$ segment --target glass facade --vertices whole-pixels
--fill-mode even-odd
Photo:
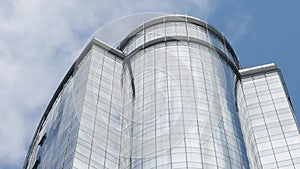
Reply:
[[[192,42],[186,42],[182,41],[176,42],[161,42],[139,51],[133,56],[127,59],[131,68],[135,86],[135,90],[133,118],[130,128],[127,132],[132,132],[132,140],[131,157],[132,168],[206,168],[210,167],[217,168],[248,168],[248,164],[244,145],[237,113],[235,106],[234,88],[234,84],[236,76],[229,66],[223,61],[215,50],[206,46]],[[129,162],[125,168],[130,168]]]
[[[55,93],[55,98],[51,102],[50,107],[49,105],[40,123],[38,129],[32,142],[30,152],[29,150],[28,156],[25,162],[24,168],[72,168],[74,156],[78,137],[77,138],[78,131],[81,126],[79,121],[84,99],[87,82],[88,69],[91,56],[91,52],[89,52],[81,62],[74,76],[64,80],[65,83],[62,83],[60,92]]]
[[[251,168],[282,168],[295,169],[300,167],[300,138],[299,129],[293,114],[293,110],[289,98],[279,71],[275,64],[271,64],[249,69],[241,70],[240,71],[243,76],[241,80],[238,84],[238,89],[237,94],[240,117],[246,146],[248,151],[248,156]]]
[[[278,73],[269,71],[263,74],[255,69],[241,69],[238,60],[225,37],[208,24],[193,17],[177,15],[170,15],[157,18],[146,22],[121,42],[118,48],[113,48],[95,38],[88,44],[71,68],[55,93],[46,110],[36,132],[25,161],[24,168],[28,169],[37,168],[72,168],[76,169],[93,168],[117,168],[121,169],[158,168],[221,168],[225,169],[232,168],[240,169],[297,167],[299,165],[300,143],[299,133],[286,90]]]

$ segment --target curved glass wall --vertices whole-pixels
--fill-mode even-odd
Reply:
[[[149,168],[153,167],[172,168],[216,167],[221,168],[249,168],[238,116],[235,105],[235,87],[236,75],[225,58],[220,56],[220,51],[238,68],[238,61],[231,53],[226,46],[225,39],[221,39],[207,27],[183,20],[177,21],[166,21],[144,26],[127,40],[128,43],[121,48],[128,56],[126,64],[132,72],[130,76],[132,80],[126,80],[134,85],[135,96],[131,98],[132,115],[130,126],[126,133],[132,136],[131,150],[124,154],[130,155],[131,163],[127,162],[124,168]]]
[[[122,168],[150,168],[154,167],[163,168],[249,168],[238,116],[235,105],[235,86],[236,76],[234,72],[220,56],[216,50],[197,43],[183,41],[173,42],[166,41],[152,45],[139,51],[127,59],[127,63],[132,72],[131,77],[133,80],[135,95],[131,98],[132,113],[130,126],[130,130],[125,131],[124,135],[132,135],[131,145],[131,149],[125,154],[130,156],[131,163],[127,162]],[[133,83],[128,78],[127,82]]]

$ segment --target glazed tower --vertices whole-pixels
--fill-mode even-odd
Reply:
[[[30,147],[23,168],[117,168],[121,169],[138,168],[246,168],[298,168],[300,163],[300,137],[290,101],[279,70],[275,64],[271,64],[247,69],[241,69],[239,62],[232,48],[224,36],[211,26],[201,20],[189,16],[175,15],[167,15],[150,20],[144,23],[131,32],[117,47],[112,47],[96,38],[92,39],[79,56],[59,86],[48,106],[39,124]]]

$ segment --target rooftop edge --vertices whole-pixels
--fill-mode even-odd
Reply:
[[[258,66],[242,69],[239,70],[239,71],[241,78],[248,77],[248,76],[252,76],[263,73],[271,72],[275,71],[279,71],[279,70],[276,64],[274,63],[269,63],[271,64],[266,64]]]

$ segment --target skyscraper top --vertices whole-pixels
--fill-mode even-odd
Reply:
[[[155,43],[159,43],[167,40],[170,41],[196,41],[205,45],[216,48],[220,52],[222,52],[224,56],[227,56],[239,70],[240,66],[237,56],[235,54],[233,49],[223,34],[218,31],[212,26],[206,22],[194,17],[185,15],[165,15],[150,20],[146,22],[139,26],[134,30],[123,40],[121,42],[118,48],[125,53],[128,54],[137,48],[144,48]]]
[[[293,110],[279,70],[275,64],[265,65],[241,70],[239,62],[229,43],[224,36],[207,23],[196,18],[182,15],[168,15],[156,18],[146,22],[135,29],[115,48],[103,42],[97,38],[93,38],[85,47],[59,86],[51,100],[38,126],[28,152],[24,165],[25,169],[50,168],[116,168],[120,169],[147,168],[238,168],[246,169],[267,168],[278,168],[285,166],[292,168],[299,168],[300,140],[299,131],[293,115]]]

